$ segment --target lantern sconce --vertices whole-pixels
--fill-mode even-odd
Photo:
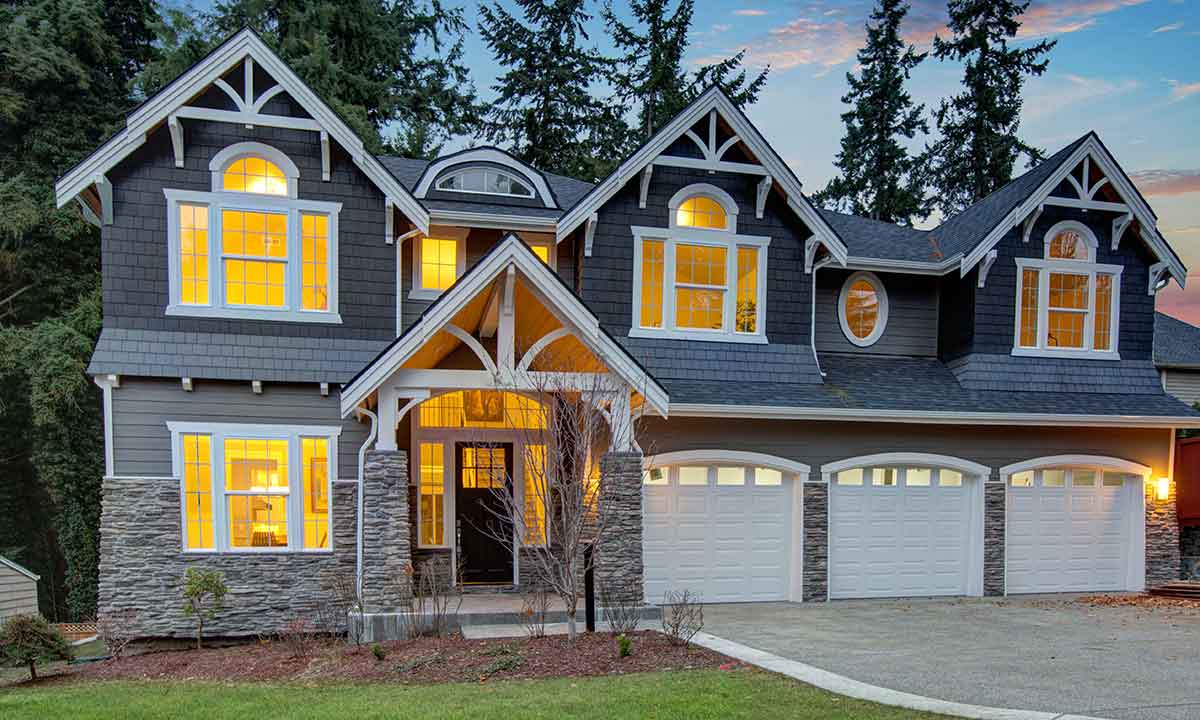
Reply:
[[[1156,496],[1157,500],[1164,501],[1169,499],[1170,491],[1170,479],[1166,477],[1160,477],[1155,481]]]

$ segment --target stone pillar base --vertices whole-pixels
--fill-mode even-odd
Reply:
[[[602,535],[597,541],[594,574],[598,595],[627,602],[643,603],[644,597],[642,482],[642,467],[643,457],[640,453],[610,452],[600,459],[600,505],[603,509],[605,524]]]
[[[373,450],[366,453],[363,480],[364,509],[363,532],[363,604],[369,613],[394,607],[399,597],[401,584],[407,565],[411,562],[410,525],[408,498],[408,454],[402,450]]]

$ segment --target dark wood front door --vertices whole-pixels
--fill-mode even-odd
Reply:
[[[505,505],[498,493],[512,494],[512,444],[478,443],[456,443],[456,525],[458,556],[462,566],[463,581],[469,583],[511,583],[513,579],[513,561],[510,541],[502,542],[498,537],[511,538],[513,534],[512,525],[505,516]]]

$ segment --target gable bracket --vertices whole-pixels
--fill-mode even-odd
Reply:
[[[1024,224],[1022,236],[1022,240],[1024,244],[1029,244],[1031,233],[1037,221],[1044,210],[1044,204],[1039,204],[1036,210],[1028,216]]]
[[[1170,276],[1163,277],[1169,269],[1169,264],[1165,261],[1160,261],[1155,263],[1149,268],[1148,295],[1152,296],[1165,287],[1169,281]]]
[[[1130,225],[1134,219],[1132,212],[1114,219],[1112,224],[1111,243],[1111,251],[1117,251],[1122,237],[1125,231]]]
[[[393,244],[395,240],[394,225],[394,211],[395,205],[391,198],[386,198],[385,203],[385,243],[389,245]]]
[[[101,211],[100,218],[104,226],[113,224],[113,194],[112,185],[104,174],[98,174],[94,180],[95,189],[100,203]]]
[[[98,227],[102,227],[102,222],[92,207],[84,198],[84,193],[74,197],[80,207],[84,220],[90,224]]]
[[[173,148],[176,168],[184,168],[184,139],[182,126],[177,116],[171,115],[168,119],[168,126]]]
[[[757,184],[756,203],[756,218],[762,220],[766,201],[773,184],[773,178],[770,176],[766,176]]]
[[[804,270],[806,274],[812,274],[813,265],[817,251],[820,246],[820,241],[815,237],[810,237],[805,241],[804,258]]]
[[[322,129],[320,132],[321,154],[322,162],[322,181],[329,182],[331,177],[330,146],[330,142],[328,132]]]
[[[653,164],[647,164],[641,173],[639,191],[639,209],[646,209],[648,191],[653,171]]]
[[[591,257],[596,227],[598,223],[598,213],[594,212],[586,219],[585,232],[584,253],[585,257]]]
[[[988,274],[998,258],[998,251],[994,249],[987,252],[980,264],[977,285],[978,288],[984,288]]]

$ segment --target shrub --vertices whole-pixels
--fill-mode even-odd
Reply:
[[[619,657],[623,658],[628,657],[632,654],[632,640],[626,634],[619,634],[617,638]]]
[[[662,612],[662,627],[672,644],[681,645],[688,645],[692,639],[703,627],[703,611],[700,596],[686,589],[682,591],[670,591],[665,594]]]
[[[383,647],[378,643],[372,645],[371,651],[377,661],[383,661],[386,657],[387,654]]]
[[[40,661],[67,660],[71,658],[70,648],[60,632],[39,615],[18,615],[10,618],[0,627],[0,657],[6,665],[15,667],[28,666],[32,681],[37,679],[36,663]]]
[[[599,601],[603,611],[603,618],[608,624],[610,632],[615,635],[628,635],[634,633],[640,624],[642,613],[642,605],[637,596],[625,591],[611,588],[606,585],[601,585],[599,589]]]
[[[532,638],[540,638],[545,636],[546,617],[551,603],[552,595],[542,583],[535,583],[522,593],[522,606],[521,617],[527,633]]]
[[[197,650],[202,647],[203,628],[205,621],[214,618],[219,610],[223,608],[223,602],[228,590],[221,572],[192,566],[188,568],[185,575],[183,595],[184,599],[183,613],[196,618],[196,630]]]
[[[312,622],[300,617],[295,617],[284,625],[277,635],[279,639],[289,650],[292,658],[306,658],[310,656],[313,647],[316,643],[319,634]]]

